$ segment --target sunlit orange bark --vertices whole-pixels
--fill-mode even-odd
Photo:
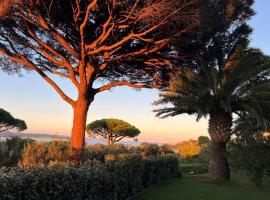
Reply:
[[[73,160],[78,164],[80,164],[81,160],[82,160],[84,144],[85,142],[85,126],[87,118],[87,113],[89,106],[90,103],[88,99],[81,97],[81,99],[78,99],[73,108],[73,123],[71,139],[71,143],[74,153]]]
[[[108,131],[107,138],[107,144],[110,149],[111,146],[111,138],[109,133],[109,129]]]
[[[145,88],[157,88],[161,86],[163,69],[171,70],[171,58],[161,59],[162,52],[176,34],[185,33],[189,28],[183,28],[164,36],[159,36],[158,29],[171,22],[175,23],[175,17],[184,20],[191,14],[189,8],[195,1],[185,1],[173,0],[169,3],[163,0],[150,2],[142,7],[139,2],[145,2],[141,0],[136,0],[126,8],[118,1],[99,1],[95,0],[87,1],[69,1],[70,4],[63,4],[59,6],[62,1],[38,1],[34,4],[27,4],[25,0],[23,4],[17,4],[7,17],[10,21],[0,28],[0,61],[2,57],[38,74],[59,94],[62,99],[72,106],[74,113],[71,142],[74,153],[74,158],[79,164],[83,152],[85,136],[85,127],[88,109],[96,94],[121,85],[138,89]],[[78,91],[78,99],[73,99],[68,96],[53,78],[52,74],[68,79]],[[104,85],[94,88],[95,80],[105,80]],[[71,12],[65,14],[72,18],[64,18],[58,16],[59,11]],[[131,47],[134,41],[141,43],[135,48]],[[103,20],[97,12],[103,12],[105,18]],[[63,22],[59,24],[58,18]],[[110,139],[109,143],[115,142]],[[92,30],[96,30],[93,34]]]

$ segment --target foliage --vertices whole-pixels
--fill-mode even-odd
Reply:
[[[141,155],[146,157],[153,156],[161,155],[174,154],[174,152],[169,145],[164,144],[160,146],[157,144],[155,144],[144,142],[142,143],[141,143],[139,147],[136,148],[138,153],[142,154]]]
[[[96,136],[100,137],[106,140],[108,144],[109,147],[113,144],[120,141],[125,138],[133,138],[139,135],[141,131],[134,126],[122,120],[110,118],[108,119],[103,119],[94,121],[86,126],[86,130],[89,136],[95,137]]]
[[[172,155],[168,155],[164,156],[151,156],[147,158],[144,159],[145,173],[144,171],[143,179],[143,183],[144,187],[147,187],[159,182],[160,181],[168,178],[169,177],[175,177],[180,176],[179,171],[179,162],[177,157]],[[166,169],[168,170],[163,170]]]
[[[198,159],[200,163],[208,164],[210,159],[211,147],[211,139],[210,141],[209,137],[205,136],[200,136],[198,139],[199,147],[200,145],[201,150],[199,154]]]
[[[270,135],[265,133],[265,127],[258,123],[255,116],[250,115],[245,118],[240,118],[235,121],[235,129],[234,127],[235,136],[234,140],[230,143],[230,150],[231,160],[233,167],[237,170],[242,170],[247,171],[252,180],[256,186],[262,186],[263,178],[269,174],[270,170]],[[268,119],[266,125],[270,124]],[[269,126],[266,130],[269,130]],[[269,113],[266,114],[269,115]]]
[[[72,151],[71,147],[69,142],[61,141],[54,141],[50,142],[35,142],[27,145],[23,151],[21,160],[18,165],[22,168],[41,167],[39,168],[45,167],[49,167],[62,166],[71,165]]]
[[[149,186],[157,183],[162,180],[178,176],[179,175],[177,158],[170,156],[155,157],[144,159],[136,156],[113,160],[102,164],[98,162],[92,162],[78,168],[74,168],[70,167],[66,168],[32,169],[12,169],[8,171],[0,172],[0,200],[7,200],[14,199],[19,200],[58,199],[73,200],[82,199],[101,200],[117,200],[126,199],[139,192],[143,189]]]
[[[72,146],[74,153],[74,161],[79,164],[84,149],[85,129],[88,109],[97,94],[119,86],[126,86],[138,89],[162,87],[168,78],[168,74],[172,69],[172,61],[176,55],[171,55],[171,40],[182,35],[192,29],[196,21],[197,11],[194,7],[198,0],[187,1],[183,0],[169,0],[165,1],[155,0],[126,0],[122,1],[108,0],[72,0],[68,1],[60,0],[22,0],[14,1],[5,7],[6,0],[0,2],[0,15],[6,15],[0,18],[0,69],[10,73],[19,71],[23,69],[36,73],[54,89],[64,101],[70,105],[74,110],[72,134]],[[71,82],[78,94],[76,99],[72,99],[56,81],[55,77],[64,78]]]
[[[201,151],[201,149],[197,140],[195,140],[191,139],[191,140],[181,142],[176,145],[179,151],[180,152],[178,152],[181,158],[185,159],[198,156]]]
[[[141,143],[139,147],[142,152],[142,155],[145,156],[152,156],[150,155],[154,156],[159,155],[160,151],[159,150],[159,146],[157,144],[153,144],[145,142]]]
[[[268,89],[270,84],[269,76],[270,70],[270,59],[257,49],[247,49],[242,46],[238,46],[232,51],[230,56],[226,61],[223,66],[219,69],[213,66],[207,66],[206,68],[196,71],[186,68],[181,70],[175,80],[174,84],[169,92],[161,94],[161,99],[155,103],[160,104],[172,103],[172,107],[167,107],[157,110],[159,116],[167,117],[168,116],[173,116],[185,113],[192,114],[197,114],[198,119],[213,112],[221,109],[225,112],[240,114],[246,113],[248,112],[256,114],[255,116],[259,118],[264,108],[269,108],[270,102],[269,94],[264,92],[264,91]]]
[[[27,129],[27,125],[26,125],[25,121],[18,119],[14,118],[11,114],[3,109],[0,108],[0,132],[3,132],[12,129],[16,128],[19,131],[23,131]]]
[[[24,147],[29,144],[33,143],[33,140],[29,139],[22,139],[18,137],[14,137],[10,139],[8,137],[5,141],[1,141],[0,144],[0,167],[7,167],[16,166],[21,158]]]
[[[199,136],[198,139],[198,144],[202,150],[203,149],[206,148],[210,145],[211,141],[208,136]]]
[[[167,144],[164,144],[160,146],[160,154],[163,155],[170,154],[174,154],[174,151],[173,151],[171,146]]]
[[[59,141],[54,141],[52,142],[35,142],[30,144],[25,147],[22,153],[19,164],[20,168],[30,168],[32,167],[47,168],[73,165],[72,160],[72,150],[69,142]],[[110,147],[102,144],[88,145],[85,148],[83,162],[98,161],[103,163],[107,160],[114,160],[119,158],[131,156],[135,155],[139,156],[141,155],[144,157],[163,155],[174,154],[174,152],[170,149],[168,145],[157,146],[156,144],[142,143],[142,145],[137,147],[133,147],[131,146],[127,147],[121,144],[115,144]]]
[[[86,153],[86,158],[89,160],[97,160],[101,162],[105,162],[107,155],[110,155],[116,157],[118,156],[116,155],[129,153],[132,154],[133,152],[133,150],[129,150],[123,145],[119,144],[115,144],[110,147],[100,144],[95,144],[97,145],[87,145],[86,148],[85,155]]]
[[[194,58],[179,65],[179,69],[172,75],[172,79],[170,85],[160,93],[160,99],[154,103],[160,106],[155,111],[158,116],[163,118],[183,114],[197,115],[197,120],[209,116],[209,126],[208,131],[212,141],[212,145],[209,166],[210,178],[213,180],[230,180],[230,170],[226,152],[226,143],[230,140],[232,124],[232,114],[236,114],[242,116],[251,113],[259,120],[263,120],[261,112],[265,109],[270,110],[270,93],[264,91],[268,91],[270,87],[270,57],[265,55],[258,49],[248,48],[248,37],[251,32],[251,28],[245,23],[254,13],[251,7],[254,1],[234,1],[204,0],[202,7],[202,31],[198,37],[198,47],[196,52]]]
[[[156,110],[158,116],[164,117],[173,116],[186,113],[197,115],[198,120],[212,112],[219,110],[231,113],[231,112],[250,111],[254,108],[256,111],[260,108],[249,106],[251,99],[258,100],[258,92],[264,90],[261,88],[266,88],[269,83],[265,78],[269,72],[269,58],[260,51],[256,49],[247,49],[248,37],[251,32],[251,28],[245,23],[254,13],[251,7],[253,0],[238,1],[228,0],[230,1],[208,0],[202,1],[201,13],[202,17],[200,30],[197,42],[198,46],[194,57],[179,67],[179,69],[172,78],[171,85],[160,94],[160,99],[154,103],[158,105],[168,105],[167,107],[161,108]],[[267,94],[264,94],[264,99],[268,100]],[[255,84],[256,88],[251,87]],[[186,66],[193,66],[192,68]]]

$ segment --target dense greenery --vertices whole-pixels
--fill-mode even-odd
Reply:
[[[184,113],[196,115],[198,120],[209,115],[209,132],[212,142],[211,147],[212,151],[209,164],[210,178],[213,180],[229,180],[230,176],[230,170],[226,153],[226,145],[231,136],[232,120],[232,113],[242,116],[248,113],[255,113],[256,118],[260,118],[262,110],[270,107],[270,99],[269,92],[264,91],[269,89],[270,58],[257,49],[248,48],[248,38],[252,30],[246,22],[254,13],[252,9],[253,0],[237,1],[230,0],[226,1],[220,1],[204,0],[202,3],[202,23],[197,42],[198,47],[194,57],[179,65],[179,70],[172,76],[172,80],[169,87],[164,90],[160,95],[160,99],[156,101],[156,105],[164,106],[156,110],[157,116],[164,117],[179,115]]]
[[[95,200],[121,200],[136,194],[149,186],[157,183],[162,180],[179,176],[179,167],[178,158],[173,156],[166,156],[143,158],[136,156],[126,156],[126,157],[119,159],[107,161],[103,164],[99,162],[92,162],[78,168],[66,167],[62,168],[34,169],[16,169],[2,170],[0,173],[0,200],[7,200],[13,199],[20,200],[47,200],[51,199],[66,200],[80,200],[84,199]]]
[[[232,174],[232,178],[230,182],[226,183],[216,183],[210,182],[204,177],[188,177],[180,179],[173,179],[165,181],[158,185],[146,191],[142,194],[138,196],[135,200],[199,200],[237,200],[241,199],[248,200],[268,200],[270,195],[270,179],[268,178],[265,182],[265,188],[256,188],[251,184],[246,176],[239,174]]]
[[[172,51],[171,44],[172,40],[181,37],[195,26],[198,13],[194,6],[198,0],[181,1],[177,0],[168,0],[164,1],[156,0],[130,0],[126,1],[104,0],[71,0],[67,1],[61,0],[15,0],[1,1],[0,16],[0,69],[9,72],[17,72],[24,69],[35,73],[52,87],[64,101],[70,105],[73,110],[73,124],[71,134],[71,142],[74,156],[73,161],[80,165],[85,143],[85,129],[89,107],[97,94],[119,86],[126,86],[139,89],[161,87],[168,79],[168,75],[172,68],[171,61],[174,57],[168,53]],[[73,99],[64,88],[65,84],[59,84],[55,77],[65,78],[74,86],[78,95]]]
[[[60,167],[73,165],[72,161],[72,151],[70,143],[67,141],[38,142],[30,139],[22,139],[16,137],[0,142],[0,167],[9,167],[18,166],[22,168],[28,168],[37,167],[41,168],[52,167]],[[139,146],[126,146],[122,144],[115,144],[110,147],[102,144],[90,145],[86,145],[84,153],[83,162],[94,161],[98,161],[103,163],[107,160],[112,160],[130,155],[136,155],[144,157],[157,156],[163,155],[174,154],[174,153],[168,145],[164,145],[160,146],[156,144],[143,143]]]
[[[244,46],[237,46],[231,53],[224,65],[218,68],[214,65],[210,65],[202,66],[203,69],[194,71],[188,68],[183,68],[176,78],[169,91],[161,94],[161,99],[155,103],[162,105],[166,105],[165,107],[157,110],[159,116],[167,117],[185,113],[192,114],[197,114],[199,119],[203,116],[209,115],[209,132],[212,142],[212,153],[210,159],[210,171],[212,179],[229,179],[229,168],[226,156],[226,143],[230,140],[232,124],[232,112],[242,116],[248,113],[252,113],[257,118],[261,118],[263,109],[270,109],[270,99],[269,92],[264,92],[269,90],[270,82],[269,78],[270,68],[270,59],[257,49],[248,49]]]
[[[69,165],[71,164],[72,156],[72,150],[70,145],[69,142],[61,141],[54,141],[50,142],[35,142],[26,146],[23,151],[21,159],[19,163],[19,166],[23,168],[39,167],[43,167],[64,166]]]
[[[234,133],[235,135],[234,140],[230,144],[230,155],[232,165],[234,169],[238,170],[242,170],[246,171],[256,186],[262,186],[263,180],[266,176],[270,175],[270,135],[268,131],[270,130],[269,113],[264,114],[266,115],[262,115],[267,119],[265,124],[260,123],[253,115],[249,115],[244,119],[240,118],[235,121]]]
[[[178,153],[182,160],[183,159],[191,159],[198,156],[201,151],[201,147],[199,145],[198,141],[196,140],[191,139],[187,141],[183,141],[175,145],[175,146],[178,150]]]
[[[112,143],[113,144],[120,141],[125,138],[133,138],[139,135],[140,134],[140,130],[134,126],[124,121],[119,119],[109,118],[110,119],[105,119],[97,120],[92,122],[86,126],[86,130],[89,136],[96,137],[101,137],[101,138],[106,140],[107,142],[108,147],[110,147]]]
[[[10,113],[5,110],[0,108],[0,132],[2,132],[10,130],[15,128],[16,129],[19,131],[22,131],[27,129],[27,126],[24,120],[14,118]]]
[[[8,139],[5,141],[1,141],[0,144],[0,167],[5,167],[16,166],[21,158],[23,149],[29,144],[33,142],[33,140],[29,139],[22,139],[17,137],[13,137],[15,138]]]

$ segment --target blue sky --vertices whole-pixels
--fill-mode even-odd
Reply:
[[[90,107],[88,115],[88,122],[98,119],[111,117],[123,119],[137,126],[142,132],[139,138],[140,141],[165,142],[174,143],[191,138],[196,138],[200,135],[207,135],[207,120],[204,119],[197,123],[194,116],[184,115],[166,119],[157,119],[152,111],[154,108],[152,103],[158,96],[157,90],[149,90],[145,89],[140,91],[136,91],[132,89],[123,87],[114,89],[110,92],[105,92],[96,96],[94,103]],[[28,123],[28,128],[27,132],[40,133],[56,133],[69,135],[72,123],[72,110],[70,106],[61,100],[54,90],[37,75],[33,73],[25,73],[23,77],[19,77],[16,75],[10,76],[0,71],[0,107],[9,111],[15,116],[23,119]],[[269,13],[270,4],[270,0],[257,0],[254,7],[257,14],[249,23],[254,28],[254,32],[251,37],[251,47],[261,48],[263,52],[270,55],[270,11]],[[76,94],[74,88],[61,78],[58,83],[65,86],[65,90],[72,96]]]

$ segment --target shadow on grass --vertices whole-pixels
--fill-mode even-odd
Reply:
[[[242,174],[233,174],[231,182],[221,183],[214,183],[209,181],[206,174],[199,174],[201,175],[188,176],[184,176],[183,178],[167,180],[154,187],[147,190],[143,193],[135,198],[135,200],[194,200],[237,200],[241,199],[246,200],[270,200],[270,180],[268,179],[265,183],[264,188],[257,188],[253,186],[248,177]]]

